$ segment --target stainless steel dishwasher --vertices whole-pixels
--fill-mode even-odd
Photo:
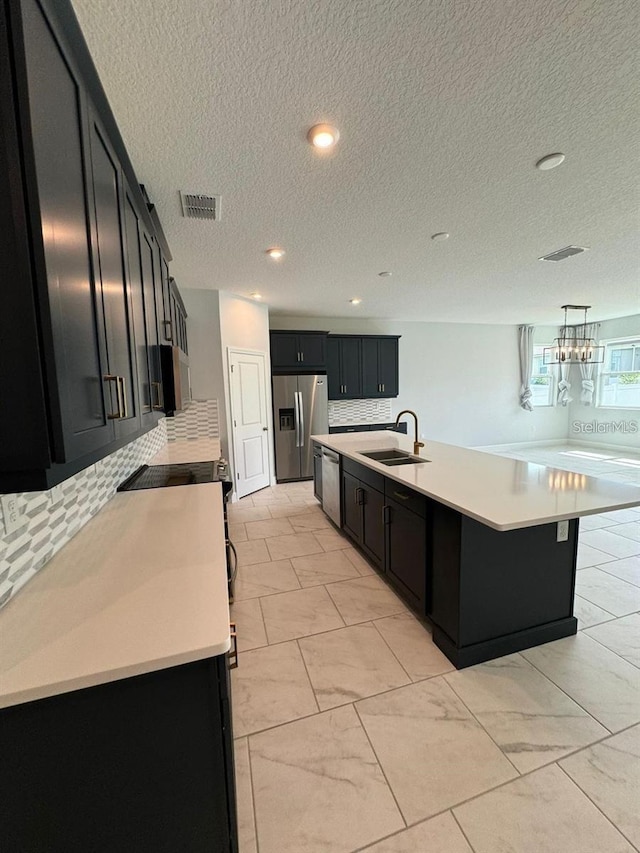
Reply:
[[[339,455],[323,446],[322,451],[322,488],[323,486],[322,498],[323,510],[338,527],[341,527],[340,506],[340,463]]]

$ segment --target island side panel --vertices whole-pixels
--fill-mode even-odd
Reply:
[[[555,523],[502,532],[498,531],[438,504],[434,517],[433,582],[433,603],[431,617],[434,623],[433,639],[457,667],[463,667],[576,633],[577,625],[573,612],[578,530],[578,520],[570,521],[568,541],[557,542],[557,527]]]

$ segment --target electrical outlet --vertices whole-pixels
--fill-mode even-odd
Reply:
[[[18,497],[14,494],[8,495],[1,495],[0,502],[2,509],[5,531],[8,534],[13,532],[21,526],[21,515],[18,504]]]
[[[55,486],[50,489],[50,502],[52,506],[59,504],[63,500],[64,496],[63,489],[61,484]]]
[[[567,520],[557,522],[557,542],[564,542],[568,540],[569,530],[569,521]]]

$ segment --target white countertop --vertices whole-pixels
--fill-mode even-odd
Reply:
[[[640,488],[580,474],[570,474],[566,471],[425,439],[419,455],[428,463],[402,466],[387,466],[363,456],[359,453],[394,448],[413,452],[413,439],[391,431],[370,432],[311,436],[313,440],[357,462],[495,529],[504,531],[640,505]]]
[[[224,541],[222,493],[219,483],[202,484],[119,493],[0,611],[0,708],[222,654],[229,649],[230,638],[226,559]]]

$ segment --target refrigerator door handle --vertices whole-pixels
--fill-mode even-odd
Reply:
[[[303,403],[302,392],[297,392],[298,394],[299,421],[300,427],[300,447],[303,447],[305,443],[305,433],[304,410]]]
[[[301,447],[300,435],[301,437],[300,420],[300,402],[299,397],[300,395],[298,391],[294,391],[294,407],[295,429],[296,436],[295,434],[296,447]]]

